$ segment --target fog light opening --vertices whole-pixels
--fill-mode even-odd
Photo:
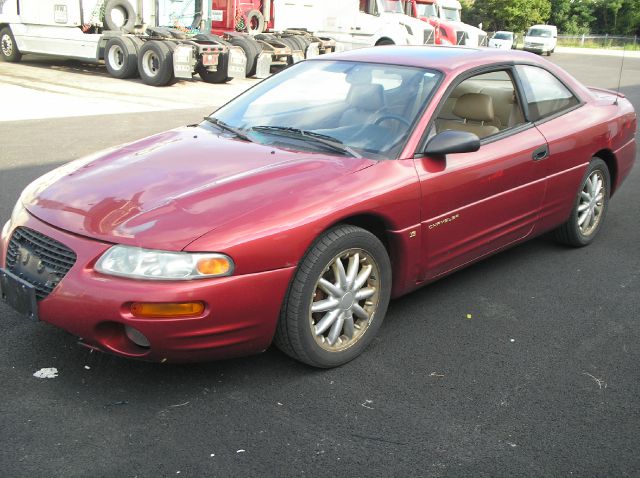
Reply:
[[[127,325],[124,327],[127,338],[140,347],[145,348],[150,348],[150,343],[148,339],[141,332],[134,328]]]

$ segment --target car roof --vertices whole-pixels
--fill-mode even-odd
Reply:
[[[427,68],[439,70],[445,73],[450,73],[490,64],[527,63],[538,64],[542,63],[537,55],[527,52],[511,50],[500,50],[485,48],[476,48],[452,46],[378,46],[367,48],[356,49],[343,52],[315,57],[310,61],[327,60],[341,60],[376,63]]]

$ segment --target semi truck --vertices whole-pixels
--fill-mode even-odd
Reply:
[[[270,56],[272,64],[295,62],[303,58],[338,50],[389,44],[410,45],[435,44],[435,30],[433,26],[405,14],[403,0],[211,0],[211,32],[221,36],[227,41],[242,48],[247,58],[247,73],[261,77],[268,60],[263,61],[261,55]],[[288,57],[287,49],[292,52]]]
[[[461,3],[457,0],[405,0],[405,10],[408,14],[431,24],[435,29],[435,36],[436,44],[441,45],[452,45],[483,46],[487,46],[487,34],[479,28],[466,24],[461,21]]]
[[[180,79],[191,79],[197,74],[207,83],[224,83],[235,77],[245,77],[246,57],[241,49],[209,33],[201,33],[199,29],[209,9],[202,0],[0,0],[0,59],[11,62],[19,62],[23,54],[37,54],[76,59],[95,63],[104,62],[109,73],[116,78],[129,78],[139,75],[144,83],[155,86],[169,85]],[[188,28],[175,28],[178,18],[189,18]]]

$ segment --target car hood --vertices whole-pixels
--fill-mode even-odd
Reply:
[[[199,126],[173,130],[71,162],[43,176],[28,186],[22,196],[23,204],[31,214],[55,227],[77,234],[105,241],[157,249],[180,250],[202,235],[265,204],[275,195],[295,195],[296,191],[307,191],[317,185],[375,164],[371,160],[304,152],[295,152],[243,141],[213,132],[209,127]]]

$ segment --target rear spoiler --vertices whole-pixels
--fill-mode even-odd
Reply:
[[[626,95],[618,91],[615,91],[603,88],[595,87],[588,87],[589,90],[593,92],[599,92],[604,93],[622,98],[626,98]]]

